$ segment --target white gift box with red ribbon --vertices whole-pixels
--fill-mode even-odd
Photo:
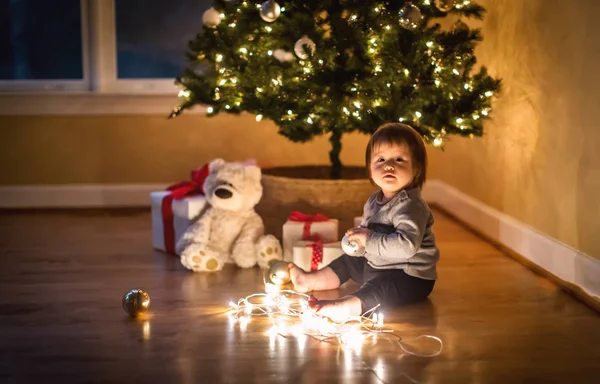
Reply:
[[[328,265],[334,260],[344,254],[339,241],[332,242],[310,241],[299,241],[294,244],[292,262],[307,272],[312,271],[319,270]]]
[[[292,261],[293,257],[293,247],[299,241],[306,241],[319,239],[325,242],[339,241],[338,232],[338,226],[339,224],[337,219],[331,219],[326,216],[321,214],[309,215],[294,211],[283,225],[282,230],[283,256],[285,261]]]

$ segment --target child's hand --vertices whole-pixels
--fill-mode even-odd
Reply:
[[[366,247],[366,240],[371,231],[370,229],[362,227],[357,227],[346,231],[346,235],[347,235],[349,240],[358,242],[362,247]]]

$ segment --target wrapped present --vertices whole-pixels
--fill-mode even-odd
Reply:
[[[359,227],[361,224],[362,220],[362,216],[358,216],[360,217],[354,217],[354,227]]]
[[[182,182],[168,187],[166,191],[158,191],[150,193],[152,216],[152,241],[153,247],[171,254],[175,254],[175,246],[181,236],[204,208],[206,204],[206,200],[203,194],[202,185],[209,172],[208,165],[204,166],[192,172],[191,180]]]
[[[292,259],[293,263],[307,272],[321,269],[339,257],[344,254],[339,241],[331,242],[325,242],[319,240],[315,241],[299,241],[294,244],[293,249],[293,255]]]
[[[314,240],[319,239],[325,242],[338,241],[338,220],[329,218],[323,214],[310,215],[294,211],[283,225],[282,232],[283,252],[285,261],[292,261],[293,251],[293,247],[296,242],[303,240]]]

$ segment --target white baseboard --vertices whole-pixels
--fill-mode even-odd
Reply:
[[[600,299],[600,261],[532,228],[508,215],[490,207],[453,187],[439,180],[427,181],[424,196],[427,201],[434,203],[459,219],[465,222],[489,238],[503,245],[562,280],[573,284],[581,288],[589,295]]]
[[[110,207],[150,207],[150,192],[164,190],[166,186],[165,184],[139,184],[99,185],[87,184],[85,185],[51,185],[17,186],[0,187],[0,208],[87,208]]]
[[[590,295],[600,299],[600,261],[532,228],[508,215],[488,206],[440,180],[431,180],[426,183],[423,194],[427,201],[434,203],[479,231],[486,236],[512,250],[562,280],[578,286]],[[150,192],[164,190],[165,184],[122,184],[120,185],[48,185],[0,187],[0,208],[47,208],[150,207]]]

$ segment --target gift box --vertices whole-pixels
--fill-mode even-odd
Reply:
[[[283,255],[285,261],[292,261],[293,255],[293,246],[299,241],[304,241],[320,239],[325,242],[332,242],[338,240],[338,226],[339,224],[337,219],[331,219],[326,216],[321,214],[309,215],[294,211],[283,225],[282,231]]]
[[[153,247],[171,254],[175,254],[175,246],[182,235],[200,214],[204,208],[207,202],[202,189],[202,185],[209,172],[208,163],[202,167],[192,172],[191,180],[181,182],[168,187],[166,191],[158,191],[150,193],[151,205],[152,227],[152,241]]]
[[[344,254],[339,241],[332,242],[312,241],[297,241],[293,247],[293,255],[292,259],[293,263],[307,272],[321,269],[339,257]]]
[[[169,191],[150,192],[152,219],[152,244],[154,248],[173,254],[175,254],[175,246],[180,237],[198,216],[206,205],[206,199],[204,195],[198,195],[176,200],[171,200],[170,203],[164,202],[170,204],[171,214],[167,214],[163,213],[163,201],[171,195]]]

